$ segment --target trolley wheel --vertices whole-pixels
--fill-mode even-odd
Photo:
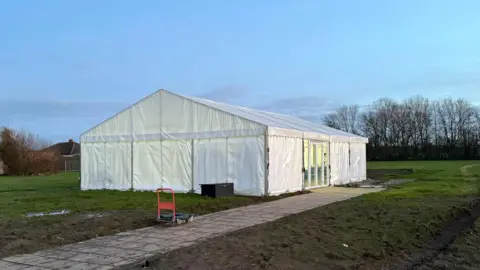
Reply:
[[[186,221],[182,219],[176,219],[176,225],[180,225],[186,223]]]

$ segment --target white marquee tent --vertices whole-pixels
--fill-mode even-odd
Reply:
[[[366,179],[366,148],[367,138],[361,137],[297,118],[289,116],[219,103],[203,99],[182,96],[163,90],[159,90],[81,135],[81,189],[86,190],[90,189],[141,190],[155,190],[160,187],[169,187],[178,192],[200,192],[200,184],[233,182],[235,194],[252,195],[272,195],[312,188],[349,183]]]

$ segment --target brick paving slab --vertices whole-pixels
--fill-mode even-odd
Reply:
[[[328,204],[352,198],[366,193],[382,191],[382,189],[370,189],[329,187],[317,190],[310,194],[300,195],[265,203],[237,208],[196,217],[193,223],[167,228],[156,226],[120,233],[116,235],[97,238],[56,248],[41,251],[31,254],[18,255],[0,259],[0,269],[33,269],[46,270],[57,269],[88,270],[102,270],[113,269],[147,259],[155,255],[191,245],[213,237],[244,228],[275,220],[293,214],[302,212]]]

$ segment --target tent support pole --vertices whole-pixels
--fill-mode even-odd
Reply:
[[[228,137],[226,137],[225,140],[225,150],[226,156],[225,161],[226,159],[226,168],[225,183],[228,183],[228,174],[229,170],[228,155]]]
[[[326,185],[325,172],[325,154],[326,150],[324,146],[324,144],[322,141],[321,148],[321,153],[320,157],[321,163],[321,173],[322,171],[321,180],[321,185],[324,186]]]
[[[133,149],[134,145],[133,140],[130,141],[131,151],[131,162],[130,167],[131,165],[131,170],[130,174],[131,172],[130,178],[131,176],[131,187],[130,187],[133,192],[134,189],[134,182],[133,178],[134,180],[133,167],[134,163],[133,162],[133,151],[134,153]]]
[[[305,161],[305,142],[306,142],[305,138],[302,138],[302,190],[305,190],[305,174],[307,171],[306,172]]]
[[[82,162],[82,154],[81,156],[82,149],[81,151],[82,145],[82,137],[81,135],[79,139],[80,145],[80,169],[79,167],[80,171],[80,188],[82,191],[82,182],[83,180],[82,175],[82,170],[83,172],[82,167],[83,169]]]
[[[194,193],[195,191],[195,160],[194,156],[195,152],[195,147],[194,143],[195,139],[193,137],[191,140],[191,170],[192,168],[191,175],[191,193]],[[194,111],[192,108],[190,111],[190,120],[189,122],[190,130],[195,130],[194,127],[193,120],[195,116]]]
[[[269,195],[269,187],[268,182],[269,176],[268,178],[269,166],[269,153],[268,134],[268,128],[267,126],[265,130],[264,141],[264,184],[265,186],[264,195],[267,196]]]
[[[309,139],[308,142],[308,153],[307,157],[308,165],[308,187],[305,188],[307,189],[311,187],[311,173],[312,161],[311,144],[311,139]]]
[[[130,158],[130,164],[131,170],[130,174],[131,181],[130,188],[133,192],[134,188],[134,157],[134,145],[133,136],[134,132],[133,115],[133,106],[131,110],[130,108],[130,145],[131,149]]]
[[[327,173],[327,177],[328,185],[330,186],[332,185],[331,180],[331,175],[332,157],[332,141],[333,140],[329,139],[328,144],[328,160]]]
[[[191,166],[192,170],[191,175],[192,175],[191,180],[191,192],[194,193],[194,176],[195,172],[194,157],[194,139],[192,139],[191,142]]]

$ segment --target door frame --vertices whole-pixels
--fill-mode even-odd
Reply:
[[[326,187],[330,185],[330,172],[328,168],[330,160],[327,154],[327,159],[328,163],[325,165],[325,157],[327,152],[328,154],[329,142],[327,141],[319,141],[307,139],[304,140],[308,141],[307,168],[304,168],[303,177],[302,176],[304,189],[313,189],[317,188]],[[318,169],[320,168],[318,165],[319,163],[316,159],[320,156],[321,172],[321,175],[317,174],[319,173]],[[306,184],[305,177],[305,173],[309,174],[308,175],[308,184]],[[313,165],[314,173],[312,176],[312,165]],[[302,150],[305,151],[305,142]],[[320,149],[320,155],[317,152]],[[325,175],[325,170],[327,172]]]

